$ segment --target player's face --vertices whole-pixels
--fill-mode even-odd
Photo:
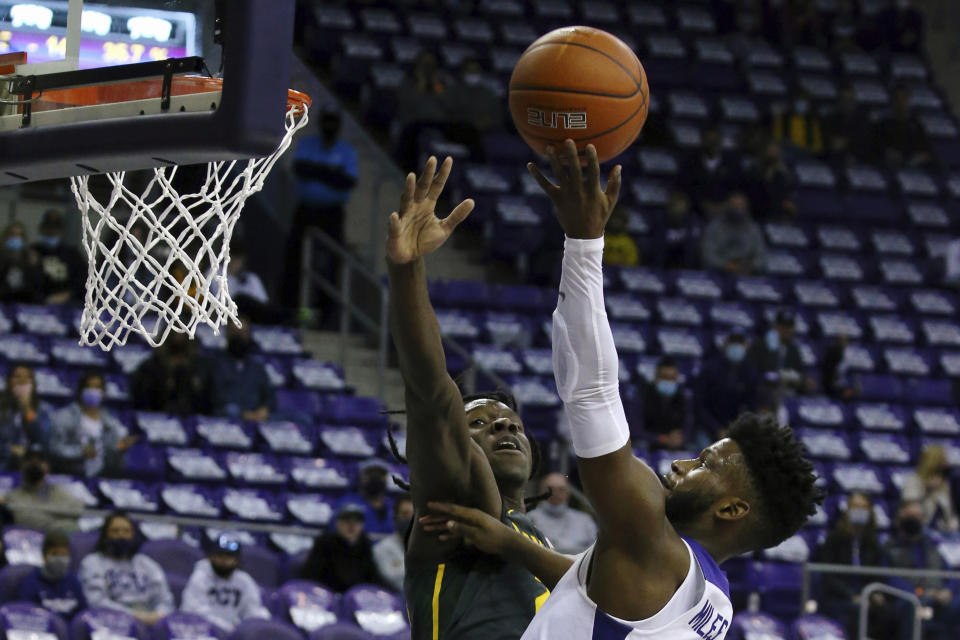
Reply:
[[[674,461],[668,474],[663,478],[666,494],[665,506],[668,519],[679,530],[699,519],[710,510],[716,501],[725,496],[738,493],[740,470],[742,463],[742,454],[738,445],[732,439],[723,439],[704,449],[696,459]]]
[[[531,473],[532,457],[530,444],[519,416],[505,404],[494,400],[481,399],[470,402],[465,408],[468,426],[472,438],[483,450],[489,460],[496,478],[518,482],[525,482]]]

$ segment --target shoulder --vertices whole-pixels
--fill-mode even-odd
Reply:
[[[85,557],[80,564],[80,572],[89,571],[101,565],[105,562],[105,558],[101,552],[93,552]]]
[[[152,558],[142,553],[137,553],[133,558],[133,565],[138,568],[155,572],[163,573],[162,567]]]
[[[60,409],[55,409],[50,411],[51,417],[56,427],[73,427],[78,425],[75,419],[80,412],[79,406],[75,403],[72,403]]]

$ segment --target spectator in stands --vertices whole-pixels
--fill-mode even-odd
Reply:
[[[143,411],[163,412],[180,415],[188,415],[208,412],[211,406],[210,373],[206,361],[197,356],[195,343],[182,333],[171,332],[166,341],[147,359],[142,362],[131,376],[130,384],[134,408]]]
[[[384,584],[373,557],[371,541],[364,530],[365,509],[363,505],[349,498],[341,501],[336,510],[334,527],[317,537],[301,573],[301,578],[318,582],[338,593],[342,593],[359,584]]]
[[[796,214],[796,208],[792,200],[796,181],[793,173],[783,161],[780,145],[769,140],[764,146],[762,154],[757,158],[745,177],[745,189],[749,197],[751,210],[759,221],[778,220],[791,217]]]
[[[746,357],[748,345],[745,336],[738,331],[733,331],[725,338],[722,350],[713,353],[702,365],[695,395],[697,407],[697,421],[700,428],[698,435],[698,444],[711,443],[723,437],[727,426],[731,422],[742,412],[753,409],[757,385],[757,373],[753,365]]]
[[[894,0],[893,5],[882,12],[878,17],[878,24],[886,46],[893,52],[921,54],[923,52],[924,30],[923,17],[920,11],[912,6],[911,0]]]
[[[302,243],[307,229],[318,228],[340,244],[344,244],[344,219],[345,207],[358,179],[357,151],[340,136],[342,121],[340,112],[336,107],[328,105],[321,109],[319,117],[320,134],[304,137],[297,145],[294,160],[294,169],[299,181],[299,205],[290,227],[286,252],[286,268],[283,290],[283,304],[289,308],[296,308],[299,302]],[[333,262],[323,266],[324,275],[330,280],[334,275]]]
[[[396,126],[397,130],[397,152],[400,165],[405,170],[417,164],[420,151],[419,146],[419,135],[425,128],[435,128],[443,131],[447,130],[452,119],[451,101],[449,91],[452,82],[441,71],[436,56],[428,50],[424,50],[417,56],[409,78],[400,86],[397,96]]]
[[[905,477],[902,492],[902,500],[910,502],[917,502],[921,505],[923,513],[923,525],[945,533],[960,531],[960,524],[949,480],[950,470],[946,449],[939,445],[928,445],[922,450],[916,471]]]
[[[685,447],[692,420],[692,413],[689,408],[690,400],[688,391],[681,385],[678,363],[671,356],[664,356],[658,361],[654,379],[651,383],[641,382],[641,424],[631,424],[632,439],[636,441],[645,437],[652,449],[679,449]]]
[[[846,509],[839,513],[825,540],[815,552],[814,557],[817,562],[858,566],[882,566],[883,556],[876,530],[876,522],[871,499],[863,493],[853,493],[848,497]],[[860,593],[870,579],[854,575],[836,574],[824,574],[822,578],[820,609],[823,614],[840,622],[848,629],[849,637],[856,637],[860,607]],[[869,608],[868,635],[878,640],[892,640],[896,639],[897,617],[890,610],[884,609],[885,599],[881,594],[874,594]]]
[[[48,482],[50,470],[49,464],[43,452],[38,449],[32,449],[23,457],[20,470],[21,484],[9,492],[5,498],[5,503],[12,513],[16,524],[46,532],[59,531],[75,531],[78,527],[78,520],[83,510],[83,503],[68,490],[62,486]]]
[[[735,155],[724,151],[722,134],[718,126],[712,122],[705,125],[701,132],[701,151],[686,160],[680,173],[683,189],[691,199],[695,208],[711,218],[722,211],[729,195],[740,183],[740,165]]]
[[[95,551],[82,560],[79,575],[85,597],[91,607],[104,607],[123,611],[148,624],[153,624],[174,610],[174,600],[161,566],[151,558],[138,552],[142,539],[142,535],[131,520],[123,513],[113,513],[107,517],[101,528]]]
[[[743,275],[761,273],[766,269],[767,255],[766,244],[761,229],[753,220],[750,215],[747,198],[742,192],[737,191],[730,194],[727,200],[727,208],[722,214],[718,214],[704,229],[702,242],[703,264],[708,269]]]
[[[655,231],[654,250],[656,257],[656,265],[661,268],[670,269],[691,269],[698,267],[699,257],[699,246],[702,230],[702,225],[698,215],[691,211],[690,198],[681,191],[675,190],[670,194],[664,215],[659,220]]]
[[[211,361],[213,404],[213,409],[217,414],[250,421],[264,421],[268,419],[275,408],[275,393],[264,366],[252,353],[253,347],[249,318],[241,317],[241,328],[232,323],[228,324],[226,332],[227,346],[226,352],[215,355]]]
[[[224,534],[217,538],[205,559],[198,562],[183,591],[181,610],[199,615],[226,632],[231,632],[245,619],[253,618],[270,619],[270,613],[263,605],[259,586],[248,573],[239,569],[241,545],[234,537]]]
[[[821,361],[821,384],[824,392],[831,397],[842,400],[850,400],[859,395],[859,389],[856,381],[850,373],[850,363],[847,353],[849,342],[848,336],[840,335],[826,349]]]
[[[629,214],[627,209],[621,205],[617,205],[614,209],[608,222],[604,235],[604,243],[603,260],[604,264],[618,266],[637,266],[640,258],[638,246],[628,232]]]
[[[815,0],[769,0],[764,3],[764,31],[768,39],[782,44],[788,50],[798,45],[821,46],[825,44],[824,33],[820,17],[820,13]]]
[[[47,533],[44,538],[42,547],[43,559],[43,566],[35,569],[20,582],[18,600],[35,603],[69,621],[79,612],[88,607],[78,577],[70,570],[71,562],[69,540],[65,533],[58,531]]]
[[[84,284],[86,273],[86,265],[79,251],[74,246],[63,243],[63,211],[56,209],[46,211],[40,224],[38,241],[32,245],[32,249],[39,257],[39,265],[42,276],[40,284],[44,304],[59,304],[82,301],[84,294]]]
[[[840,52],[855,52],[863,47],[863,32],[861,27],[863,20],[858,4],[851,0],[840,0],[836,11],[828,20],[826,26],[826,35],[831,49]]]
[[[254,272],[248,268],[248,253],[243,244],[235,239],[231,244],[230,250],[231,254],[230,260],[227,270],[228,287],[231,297],[237,305],[239,313],[251,318],[253,322],[260,324],[282,324],[291,319],[289,314],[282,309],[272,304],[267,291],[260,277]],[[215,295],[220,291],[215,281],[211,286],[211,293]]]
[[[892,110],[889,116],[878,123],[875,135],[879,153],[884,156],[886,162],[891,168],[912,167],[921,167],[929,165],[932,160],[929,149],[929,143],[925,132],[919,120],[911,111],[909,87],[901,84],[894,89]]]
[[[840,87],[836,108],[825,117],[823,125],[826,151],[831,160],[838,166],[847,166],[867,159],[871,152],[871,133],[867,114],[861,109],[856,100],[856,94],[852,84],[846,82]]]
[[[393,508],[394,532],[385,537],[375,544],[372,551],[378,571],[390,588],[397,592],[402,594],[405,571],[405,541],[411,525],[414,512],[413,502],[408,493],[395,498]]]
[[[503,110],[502,101],[484,80],[483,69],[476,58],[466,58],[461,65],[458,80],[450,85],[449,98],[449,106],[452,116],[452,122],[446,129],[447,137],[468,147],[472,160],[482,162],[486,159],[483,141],[484,134],[501,126]]]
[[[364,527],[366,532],[370,534],[389,534],[394,530],[392,518],[393,502],[387,495],[387,476],[389,472],[389,467],[384,461],[378,458],[371,458],[361,463],[357,485],[358,493],[348,497],[354,502],[363,506],[364,510]]]
[[[905,500],[898,508],[894,532],[883,546],[889,566],[898,568],[940,570],[947,569],[938,548],[938,542],[924,526],[925,508],[919,501]],[[924,605],[931,607],[933,611],[933,620],[925,621],[923,635],[928,640],[954,640],[960,625],[960,600],[944,578],[894,578],[893,585],[919,595]],[[899,606],[903,619],[912,620],[912,610]]]
[[[136,442],[136,436],[130,435],[126,427],[108,410],[103,408],[105,381],[103,375],[97,372],[88,372],[81,377],[78,383],[76,401],[53,414],[50,442],[50,449],[54,467],[59,471],[70,475],[91,477],[103,474],[115,474],[123,468],[124,453]]]
[[[7,225],[3,232],[2,238],[3,244],[0,248],[0,303],[35,303],[40,301],[42,275],[37,254],[28,248],[25,228],[22,223],[15,221]]]
[[[51,406],[38,399],[34,371],[26,365],[16,365],[7,374],[5,387],[0,396],[0,470],[15,470],[19,468],[19,460],[29,447],[36,446],[43,448],[48,447],[51,425]]]
[[[798,391],[810,388],[811,381],[804,376],[804,364],[799,348],[794,340],[795,332],[795,315],[787,309],[781,309],[776,315],[773,324],[764,334],[753,341],[747,353],[747,359],[767,382],[790,391]]]
[[[574,555],[579,554],[596,541],[597,527],[590,515],[570,506],[570,494],[567,477],[560,473],[550,473],[541,480],[541,494],[549,493],[549,497],[543,501],[532,511],[528,513],[528,517],[551,542],[559,553]]]
[[[771,131],[772,139],[776,142],[782,144],[790,159],[794,158],[820,154],[824,151],[823,129],[821,120],[812,107],[809,95],[804,90],[798,90],[788,106],[784,107],[777,105],[772,112],[772,122]]]

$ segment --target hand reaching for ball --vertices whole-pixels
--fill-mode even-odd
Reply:
[[[389,231],[386,249],[387,258],[391,263],[399,265],[410,263],[434,251],[443,245],[455,228],[467,217],[474,207],[474,200],[465,199],[445,218],[441,220],[435,214],[435,207],[445,185],[453,164],[452,158],[447,157],[437,172],[437,158],[430,156],[420,177],[416,179],[413,173],[408,174],[399,209],[391,214],[389,221]]]
[[[547,157],[555,177],[560,183],[556,185],[546,178],[534,163],[528,163],[527,168],[553,203],[557,217],[567,237],[578,239],[589,239],[601,237],[618,199],[621,186],[622,165],[615,166],[611,171],[605,191],[601,185],[599,163],[594,145],[587,145],[585,150],[586,168],[586,181],[584,179],[576,144],[567,138],[559,155],[553,147],[547,148]]]

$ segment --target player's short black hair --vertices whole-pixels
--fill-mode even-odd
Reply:
[[[824,494],[816,484],[817,478],[813,464],[807,459],[805,446],[794,438],[791,427],[781,427],[772,416],[744,412],[729,426],[728,435],[741,448],[752,484],[759,501],[758,543],[763,548],[775,546],[795,533],[816,511],[816,506],[822,502]]]

